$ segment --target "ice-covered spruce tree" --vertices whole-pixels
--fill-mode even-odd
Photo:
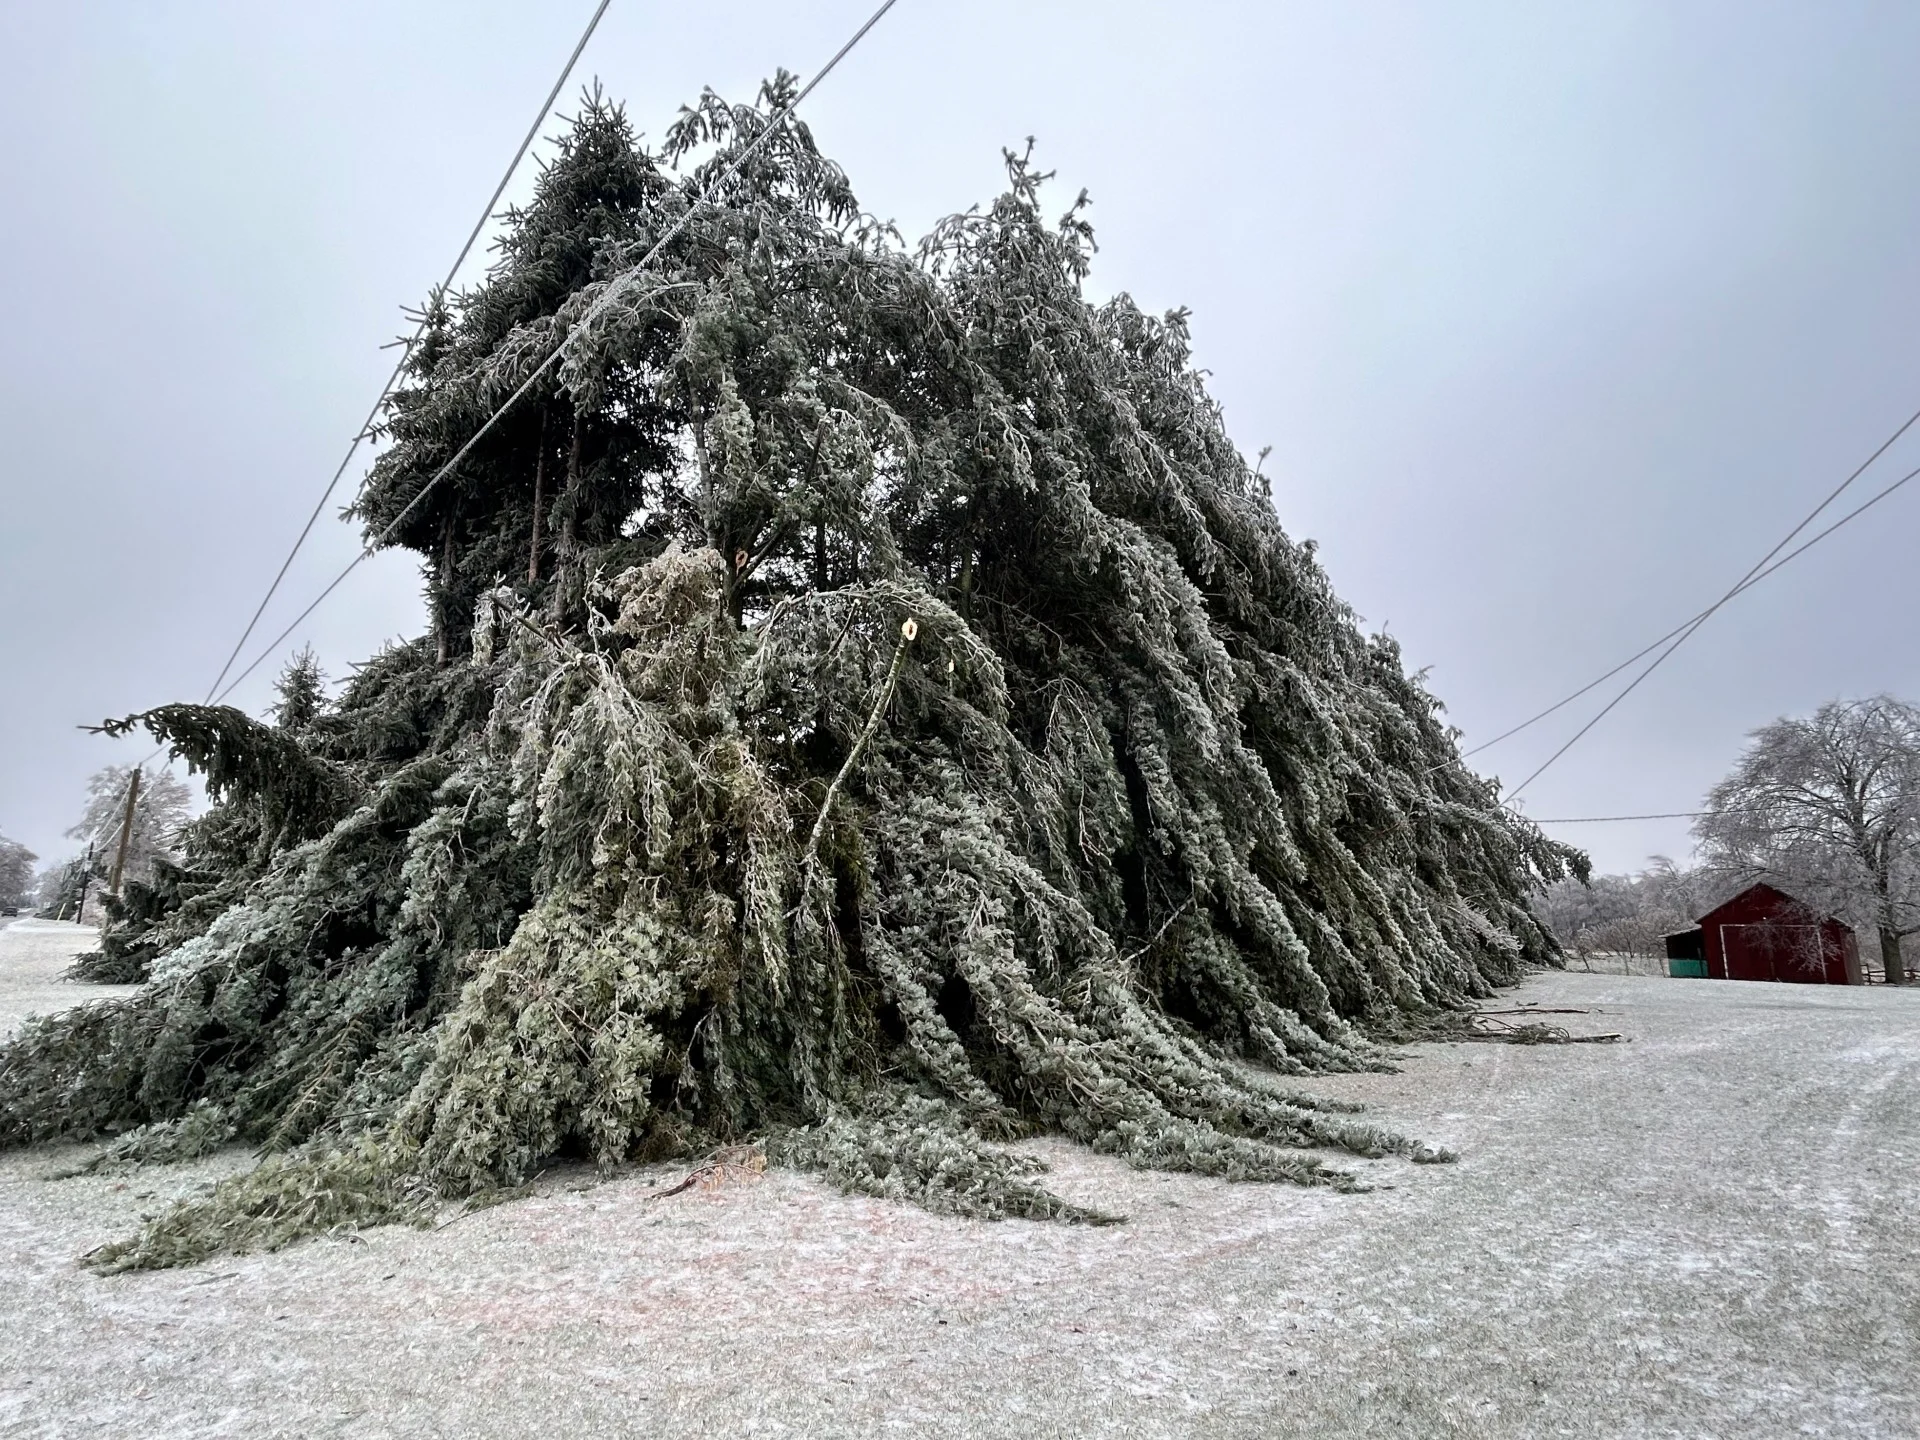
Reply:
[[[560,1156],[614,1165],[748,1139],[851,1188],[974,1215],[1093,1217],[1053,1197],[1006,1139],[1057,1132],[1136,1164],[1242,1178],[1345,1183],[1316,1150],[1379,1154],[1413,1147],[1275,1078],[1383,1064],[1381,1048],[1555,955],[1527,906],[1530,889],[1584,863],[1496,805],[1388,639],[1364,637],[1306,548],[1288,539],[1190,364],[1183,318],[1083,298],[1092,241],[1079,204],[1052,224],[1028,158],[1009,155],[1010,190],[911,249],[859,212],[845,178],[793,124],[711,205],[693,199],[789,92],[783,79],[748,108],[706,97],[650,155],[616,108],[591,97],[481,286],[436,298],[357,514],[425,560],[432,633],[374,657],[331,700],[297,676],[272,726],[223,707],[167,706],[133,718],[203,773],[219,804],[193,828],[187,855],[113,942],[151,967],[140,993],[40,1022],[0,1053],[0,1144],[120,1132],[123,1151],[147,1159],[239,1136],[267,1158],[94,1260],[110,1266],[167,1264],[514,1187]],[[568,355],[438,487],[425,481],[564,336]],[[588,318],[607,285],[692,205],[690,221],[641,282]]]

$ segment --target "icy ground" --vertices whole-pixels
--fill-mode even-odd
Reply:
[[[114,1178],[44,1179],[78,1148],[0,1155],[0,1435],[571,1436],[575,1435],[1272,1436],[1920,1436],[1920,992],[1823,989],[1574,973],[1535,978],[1515,998],[1597,1012],[1560,1018],[1577,1029],[1626,1031],[1631,1044],[1528,1049],[1475,1045],[1417,1046],[1400,1075],[1329,1078],[1319,1089],[1376,1103],[1383,1118],[1462,1152],[1457,1166],[1361,1165],[1381,1188],[1356,1196],[1135,1173],[1065,1145],[1044,1145],[1063,1192],[1134,1217],[1117,1229],[957,1221],[836,1193],[781,1173],[649,1201],[669,1167],[597,1185],[584,1175],[548,1176],[537,1198],[469,1215],[439,1232],[386,1229],[177,1272],[94,1278],[72,1258],[244,1156]],[[0,932],[0,1023],[88,989],[55,982],[53,960],[90,937],[29,922]]]
[[[89,998],[132,994],[136,986],[75,985],[60,978],[76,955],[95,948],[98,933],[95,927],[29,918],[8,921],[0,920],[0,1040],[11,1034],[29,1016],[57,1011]]]

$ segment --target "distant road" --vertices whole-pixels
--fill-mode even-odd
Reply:
[[[131,993],[138,987],[89,984],[63,980],[62,975],[76,956],[96,947],[98,927],[24,916],[0,920],[0,1040],[9,1037],[30,1015],[53,1013],[90,999]]]

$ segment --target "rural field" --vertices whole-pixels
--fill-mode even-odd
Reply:
[[[685,1169],[545,1176],[535,1198],[467,1215],[435,1233],[386,1228],[173,1272],[94,1277],[74,1257],[236,1164],[242,1153],[169,1170],[57,1180],[49,1172],[90,1152],[76,1147],[0,1155],[0,1435],[499,1436],[586,1434],[1113,1436],[1920,1436],[1919,993],[1679,981],[1577,972],[1534,977],[1511,1000],[1590,1012],[1557,1017],[1579,1032],[1622,1031],[1626,1044],[1528,1048],[1467,1044],[1413,1046],[1399,1074],[1325,1078],[1315,1089],[1367,1102],[1383,1120],[1460,1151],[1452,1167],[1360,1162],[1376,1189],[1353,1195],[1137,1173],[1064,1144],[1040,1145],[1064,1194],[1132,1217],[1119,1228],[961,1221],[833,1192],[807,1177],[742,1170],[669,1197],[648,1198]],[[27,920],[0,931],[0,1028],[91,993],[56,977],[91,932]]]

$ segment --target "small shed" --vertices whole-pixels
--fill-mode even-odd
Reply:
[[[1758,882],[1701,917],[1697,928],[1665,937],[1670,970],[1673,975],[1702,974],[1709,978],[1824,984],[1862,984],[1856,937],[1851,928],[1833,917],[1822,915],[1774,886]]]

